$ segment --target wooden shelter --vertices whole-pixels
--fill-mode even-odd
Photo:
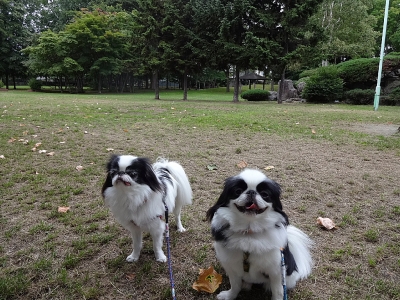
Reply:
[[[251,89],[252,82],[253,83],[254,83],[258,81],[262,81],[263,83],[263,91],[265,88],[265,82],[267,79],[263,76],[259,75],[255,73],[248,73],[250,74],[245,74],[239,77],[240,80],[248,80],[249,82],[249,89]]]

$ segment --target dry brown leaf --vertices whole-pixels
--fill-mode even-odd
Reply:
[[[50,152],[45,154],[48,156],[54,156],[55,152]]]
[[[36,147],[34,147],[30,150],[34,152],[37,150]]]
[[[46,153],[48,151],[46,150],[40,150],[37,152],[41,154],[42,153]]]
[[[114,149],[112,148],[107,148],[106,150],[110,152],[110,151],[114,151]]]
[[[35,146],[36,148],[41,146],[43,144],[40,142],[36,143]]]
[[[245,168],[249,165],[244,161],[240,161],[237,165],[237,167],[239,167],[241,169]]]
[[[126,279],[130,281],[134,280],[136,276],[136,274],[134,273],[129,273],[125,274]]]
[[[214,269],[212,266],[211,267],[205,270],[200,269],[200,271],[198,279],[194,284],[193,282],[193,289],[210,293],[214,293],[218,288],[222,281],[222,275],[218,274]]]
[[[79,165],[76,167],[76,170],[81,171],[83,168],[83,166]]]
[[[69,211],[70,209],[70,207],[58,207],[58,212],[61,213],[65,213]]]
[[[12,143],[13,142],[17,140],[14,138],[10,138],[8,141],[8,143]]]
[[[318,217],[317,220],[317,224],[327,229],[327,230],[336,229],[336,225],[334,223],[331,219],[327,218]]]
[[[316,134],[316,131],[313,129],[310,131],[314,134]]]

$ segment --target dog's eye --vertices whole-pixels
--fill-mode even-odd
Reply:
[[[111,177],[112,177],[116,176],[118,172],[115,170],[110,170],[109,173]]]
[[[132,178],[136,178],[137,177],[137,173],[133,171],[127,171],[127,174]]]
[[[262,191],[259,193],[261,197],[265,200],[267,200],[269,197],[269,195],[267,191]]]
[[[243,193],[243,189],[239,188],[237,188],[234,190],[234,194],[237,196],[239,196]]]

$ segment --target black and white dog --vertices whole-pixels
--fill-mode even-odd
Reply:
[[[226,179],[223,190],[216,204],[207,211],[207,217],[211,222],[211,231],[215,241],[214,245],[217,258],[225,270],[230,282],[230,290],[220,292],[216,298],[227,300],[235,299],[242,288],[242,282],[245,287],[251,287],[251,284],[265,284],[266,288],[272,291],[272,300],[282,300],[284,291],[282,283],[281,251],[283,251],[286,267],[286,282],[287,288],[293,288],[298,280],[305,278],[311,273],[312,263],[310,248],[313,243],[306,234],[299,229],[289,224],[287,215],[283,212],[280,198],[281,190],[279,184],[265,176],[262,172],[252,169],[246,169],[236,176]]]
[[[133,252],[125,259],[129,262],[138,261],[142,247],[142,231],[150,232],[153,242],[153,248],[157,262],[166,262],[167,259],[162,249],[163,239],[163,234],[165,230],[165,204],[169,211],[174,213],[178,231],[183,233],[185,229],[181,222],[181,208],[185,205],[192,203],[192,190],[185,172],[179,163],[160,158],[152,166],[148,159],[129,155],[113,155],[107,165],[107,176],[102,188],[102,195],[107,205],[119,223],[130,232],[133,244]]]

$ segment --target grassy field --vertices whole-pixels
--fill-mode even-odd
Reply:
[[[238,162],[245,161],[249,167],[262,169],[269,165],[276,167],[264,173],[280,183],[284,192],[282,201],[292,223],[308,233],[317,242],[313,254],[315,264],[313,275],[300,283],[289,295],[290,299],[400,299],[400,189],[398,183],[400,176],[400,107],[380,106],[377,112],[370,106],[291,104],[232,102],[232,95],[221,89],[189,91],[188,101],[182,101],[182,90],[161,91],[161,100],[154,100],[152,91],[129,94],[83,94],[37,93],[19,90],[0,93],[0,162],[1,178],[0,201],[0,299],[169,299],[170,292],[167,266],[154,261],[150,237],[146,234],[143,253],[138,263],[130,264],[124,261],[131,248],[129,237],[104,206],[100,191],[105,177],[105,164],[111,153],[128,153],[154,160],[160,156],[179,161],[187,171],[194,193],[194,205],[183,210],[183,224],[189,229],[185,234],[171,233],[177,299],[212,299],[216,297],[194,291],[191,286],[197,277],[198,269],[213,266],[223,274],[216,260],[205,212],[218,198],[224,179],[239,172]],[[339,228],[331,232],[320,229],[314,222],[318,216],[331,217]],[[242,292],[238,299],[268,299],[268,295],[256,289],[252,292]],[[67,213],[58,213],[58,207],[70,207]],[[228,280],[224,277],[222,288],[228,287]]]

